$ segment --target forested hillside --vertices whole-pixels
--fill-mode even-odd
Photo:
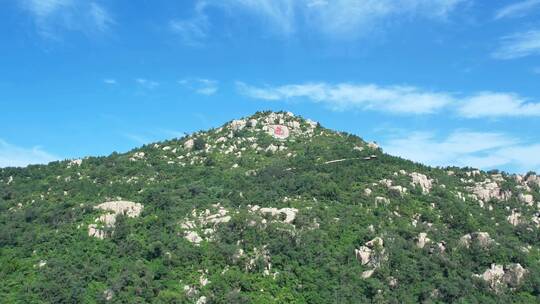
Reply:
[[[356,136],[327,129],[312,121],[283,112],[259,112],[250,117],[232,121],[219,128],[195,133],[185,137],[148,145],[123,154],[62,161],[22,168],[2,168],[0,172],[0,302],[5,303],[500,303],[540,303],[539,225],[540,177],[531,172],[524,176],[462,168],[433,168],[385,154],[375,143],[368,143]]]

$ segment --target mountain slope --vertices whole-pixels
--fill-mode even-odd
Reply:
[[[522,176],[460,168],[432,168],[385,154],[378,147],[355,136],[326,129],[314,122],[287,113],[260,112],[248,118],[232,121],[219,128],[181,138],[149,145],[126,153],[19,168],[3,168],[0,172],[0,297],[8,303],[369,303],[408,303],[425,302],[498,303],[503,301],[533,303],[540,301],[539,224],[538,209],[540,178],[533,174]]]

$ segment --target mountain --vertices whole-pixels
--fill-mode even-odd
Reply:
[[[62,161],[22,168],[2,168],[0,173],[0,297],[3,303],[502,303],[540,303],[539,201],[540,177],[534,174],[514,175],[495,171],[485,172],[468,168],[433,168],[386,154],[374,143],[369,143],[354,135],[327,129],[312,121],[284,112],[258,112],[252,116],[230,122],[216,129],[198,132],[185,137],[147,145],[123,154]]]

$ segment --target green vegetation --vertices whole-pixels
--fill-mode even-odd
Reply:
[[[0,169],[0,298],[2,303],[196,303],[287,303],[539,303],[540,299],[539,229],[530,220],[536,212],[536,205],[526,205],[517,198],[523,190],[512,176],[497,172],[472,174],[469,168],[431,168],[386,154],[353,135],[335,132],[286,115],[288,121],[298,121],[299,125],[287,140],[279,140],[250,125],[234,131],[229,125],[183,138],[148,145],[124,154],[86,158],[80,163],[65,161],[24,168]],[[105,212],[94,208],[97,204],[120,199],[144,204],[144,208],[139,217],[118,216],[113,227],[103,227],[107,235],[104,239],[89,236],[87,227]],[[518,263],[528,271],[520,284],[504,286],[496,291],[474,274],[481,274],[493,264],[506,264]],[[182,224],[208,209],[211,215],[219,208],[226,210],[230,220],[211,224],[211,237],[205,238],[198,245],[186,239]],[[473,184],[501,175],[500,191],[510,191],[514,194],[506,200],[490,199],[483,204],[469,196]],[[360,263],[354,251],[376,237],[384,239],[384,248],[375,248],[382,260],[371,277],[362,279],[362,273],[374,267]],[[460,244],[460,237],[473,232],[487,232],[496,243],[486,247],[473,243],[467,247]],[[274,216],[254,211],[254,205],[271,208],[295,208],[299,212],[290,224],[283,215]],[[433,181],[433,186],[426,194],[419,184],[411,185],[411,172],[421,173]],[[508,220],[511,210],[519,211],[523,220],[514,227]],[[380,183],[383,178],[408,189],[404,194]],[[422,249],[417,246],[416,239],[424,231],[431,241]],[[261,112],[247,119],[257,119],[259,129],[271,113]],[[540,201],[538,186],[531,185],[530,193],[536,201]],[[194,139],[192,148],[185,148],[184,142]],[[267,149],[271,145],[284,148]]]

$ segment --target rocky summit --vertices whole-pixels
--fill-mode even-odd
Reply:
[[[287,112],[259,112],[249,117],[234,120],[218,128],[191,134],[185,137],[151,144],[123,153],[0,170],[0,298],[3,303],[500,303],[540,303],[540,177],[533,173],[514,175],[496,171],[486,172],[469,168],[433,168],[383,153],[384,148],[353,135],[326,129],[318,123]]]

